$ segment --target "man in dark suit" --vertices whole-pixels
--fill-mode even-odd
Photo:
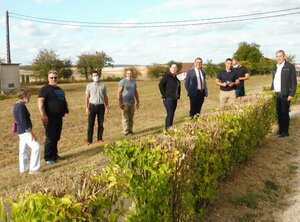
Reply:
[[[296,91],[297,85],[296,73],[295,66],[285,60],[286,58],[285,52],[282,50],[278,50],[276,54],[277,65],[276,65],[272,83],[271,90],[274,90],[276,93],[276,109],[278,117],[279,129],[278,133],[280,138],[289,136],[289,123],[290,119],[289,114],[290,103],[294,96]]]
[[[200,58],[196,58],[194,62],[194,68],[190,69],[187,73],[185,81],[185,87],[188,93],[188,95],[190,99],[190,111],[189,115],[191,118],[195,115],[199,115],[201,111],[202,106],[204,102],[204,97],[208,96],[207,84],[205,78],[206,78],[206,74],[205,73],[202,69],[202,59]]]

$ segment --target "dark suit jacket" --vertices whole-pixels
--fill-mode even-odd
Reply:
[[[292,64],[286,61],[282,69],[281,76],[281,94],[284,96],[290,96],[294,97],[296,90],[297,86],[297,82],[295,66]],[[274,79],[277,67],[276,65],[273,75],[273,79],[271,87],[271,90],[274,90]]]
[[[187,72],[187,73],[185,81],[185,87],[188,93],[188,96],[191,97],[196,96],[198,88],[197,87],[197,80],[196,73],[194,67]],[[208,95],[208,92],[206,80],[206,75],[204,71],[202,70],[200,71],[202,71],[204,86],[204,94],[207,98]]]

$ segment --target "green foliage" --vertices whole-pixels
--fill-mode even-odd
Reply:
[[[136,79],[140,76],[141,76],[141,73],[137,66],[130,66],[128,67],[124,67],[124,77],[125,75],[127,70],[132,70],[132,76],[135,80]]]
[[[168,69],[167,65],[154,64],[147,67],[147,77],[151,79],[153,79],[161,77],[161,76],[169,71],[169,67]]]
[[[249,70],[252,75],[257,74],[266,74],[271,73],[274,69],[276,62],[274,59],[270,59],[265,57],[263,57],[263,55],[259,48],[260,48],[260,45],[253,43],[250,44],[246,42],[240,42],[237,50],[233,55],[233,57],[238,59],[239,60],[241,65],[245,66]]]
[[[253,63],[255,62],[259,62],[263,55],[260,51],[260,49],[259,51],[260,45],[253,43],[250,44],[246,42],[240,42],[237,50],[234,54],[233,57],[238,59],[240,61],[248,61]]]
[[[58,54],[57,54],[52,50],[51,50],[44,49],[40,50],[37,56],[34,60],[32,64],[33,76],[41,80],[47,80],[48,78],[48,71],[52,70],[56,70],[58,73],[59,78],[63,77],[64,78],[69,78],[72,74],[71,65],[72,67],[71,60],[71,59],[60,60]]]
[[[234,197],[231,198],[230,202],[235,205],[245,206],[249,208],[256,209],[258,206],[258,195],[254,194],[254,193],[250,191],[245,194],[246,195]]]
[[[178,62],[173,60],[170,61],[165,64],[169,66],[167,67],[171,67],[172,64],[176,64],[178,68],[178,73],[181,73],[182,65],[183,67],[182,62]]]
[[[268,180],[266,181],[264,181],[265,189],[269,190],[273,190],[277,191],[279,188],[279,186],[276,182]]]
[[[118,221],[122,218],[126,221],[139,222],[164,221],[195,221],[206,213],[208,204],[219,191],[219,183],[238,166],[254,154],[254,150],[269,132],[276,119],[275,110],[275,101],[273,95],[257,95],[238,99],[238,103],[234,106],[225,106],[209,114],[202,115],[198,118],[185,122],[180,128],[171,128],[163,135],[156,135],[152,137],[140,138],[134,141],[119,141],[114,144],[105,146],[105,150],[109,157],[110,161],[104,169],[87,170],[74,178],[66,178],[63,191],[47,191],[48,195],[38,193],[32,194],[26,193],[20,196],[15,202],[11,201],[12,211],[12,218],[16,221],[32,221],[36,218],[42,218],[46,221],[73,221],[65,218],[75,218],[79,221]],[[256,195],[250,192],[244,196],[235,198],[234,202],[252,208],[257,208]],[[131,202],[131,207],[124,208],[124,198]]]
[[[217,74],[221,69],[219,68],[221,67],[212,63],[212,60],[207,60],[207,61],[204,68],[205,71],[207,76],[212,78],[217,76]]]
[[[113,66],[113,59],[104,52],[103,51],[99,52],[96,51],[95,53],[82,53],[79,57],[78,55],[77,67],[82,75],[85,76],[85,77],[87,80],[89,75],[93,70],[97,70],[101,77],[101,74],[103,67],[108,66]]]

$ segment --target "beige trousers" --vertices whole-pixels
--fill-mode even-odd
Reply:
[[[222,106],[228,103],[234,103],[234,102],[236,99],[236,94],[235,90],[228,91],[224,91],[220,90],[219,98],[220,100],[220,106]]]
[[[124,109],[120,112],[122,112],[122,118],[123,132],[125,135],[129,133],[133,133],[133,120],[135,109],[135,104],[129,103],[123,103],[124,105]]]

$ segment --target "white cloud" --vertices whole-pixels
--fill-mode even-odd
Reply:
[[[48,34],[48,31],[46,30],[42,30],[38,25],[33,23],[34,22],[28,21],[21,21],[20,23],[16,24],[15,23],[12,27],[13,33],[14,31],[17,35],[24,36],[43,36]]]

